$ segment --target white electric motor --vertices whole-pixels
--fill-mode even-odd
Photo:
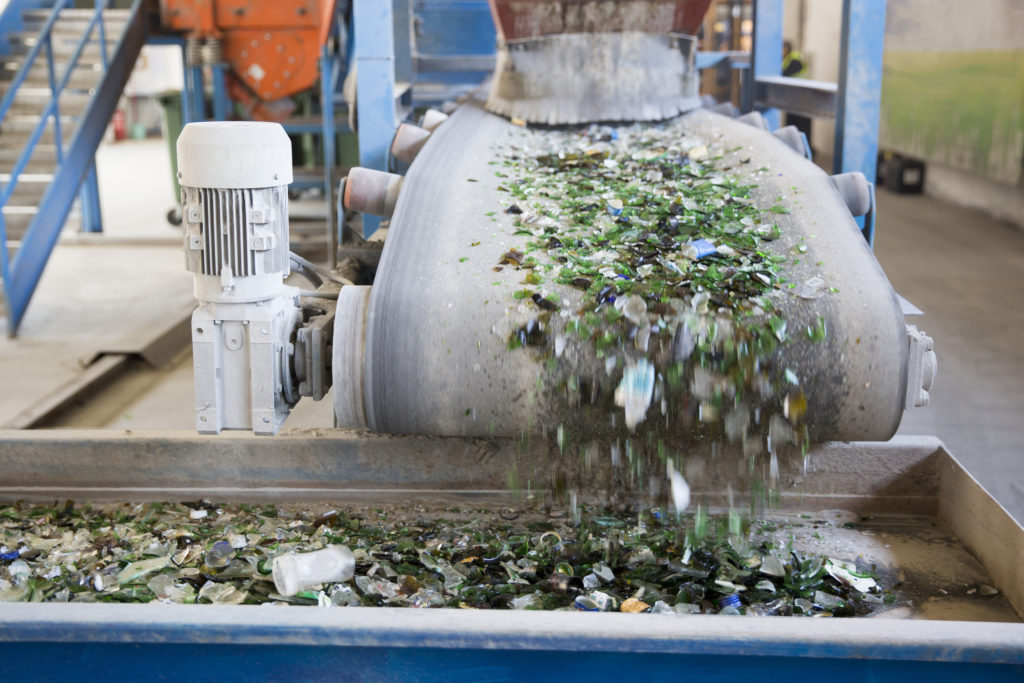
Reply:
[[[197,431],[217,434],[223,429],[250,429],[258,434],[275,434],[298,398],[291,379],[293,334],[303,318],[297,304],[300,290],[283,284],[290,271],[287,187],[292,180],[291,142],[280,124],[249,122],[207,122],[187,124],[177,142],[178,176],[182,190],[186,267],[194,275],[194,292],[200,306],[192,316]]]

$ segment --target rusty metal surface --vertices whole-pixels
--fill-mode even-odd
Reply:
[[[160,0],[161,25],[167,30],[184,32],[189,38],[217,38],[221,40],[224,59],[230,66],[233,75],[262,100],[271,101],[297,93],[312,87],[319,77],[318,59],[332,16],[335,0],[301,0],[286,2],[275,0]]]

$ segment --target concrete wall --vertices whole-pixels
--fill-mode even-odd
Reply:
[[[927,161],[926,192],[952,202],[975,207],[1024,228],[1024,85],[1024,3],[1019,0],[888,0],[886,35],[886,76],[884,80],[880,145]],[[838,76],[842,0],[785,0],[784,33],[807,58],[811,79],[835,82]],[[966,78],[943,77],[940,65],[935,74],[907,72],[907,68],[949,59],[952,54],[976,61],[975,76]],[[818,156],[831,157],[834,137],[834,122],[830,119],[814,119],[811,142]]]
[[[978,0],[968,3],[945,0],[888,0],[888,4],[880,139],[885,147],[931,162],[938,162],[1009,185],[1019,185],[1024,179],[1024,4],[1018,0]]]
[[[942,163],[927,163],[926,172],[925,190],[927,194],[951,203],[978,209],[995,218],[1009,223],[1024,230],[1024,188],[996,182],[978,174],[961,170]]]

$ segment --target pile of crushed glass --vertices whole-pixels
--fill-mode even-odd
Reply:
[[[613,515],[583,508],[575,518],[565,512],[391,507],[286,508],[272,505],[218,504],[199,501],[190,503],[0,505],[0,601],[59,602],[143,602],[476,608],[643,612],[662,614],[730,614],[832,616],[861,616],[893,605],[899,596],[878,583],[870,569],[848,561],[798,552],[778,522],[749,520],[734,512],[715,518],[698,506],[696,513],[680,517],[655,510]],[[351,549],[355,574],[348,580],[307,586],[292,595],[282,595],[272,576],[275,558],[342,546]]]

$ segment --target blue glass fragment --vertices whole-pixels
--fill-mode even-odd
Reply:
[[[573,606],[577,611],[595,612],[602,611],[596,603],[595,601],[585,596],[578,596],[574,601]]]
[[[738,608],[742,605],[738,594],[734,593],[725,595],[718,600],[720,608],[731,607],[729,606]]]
[[[718,253],[717,247],[711,242],[705,239],[698,239],[686,243],[686,246],[695,248],[696,252],[695,259],[700,259],[709,256],[714,255]]]

